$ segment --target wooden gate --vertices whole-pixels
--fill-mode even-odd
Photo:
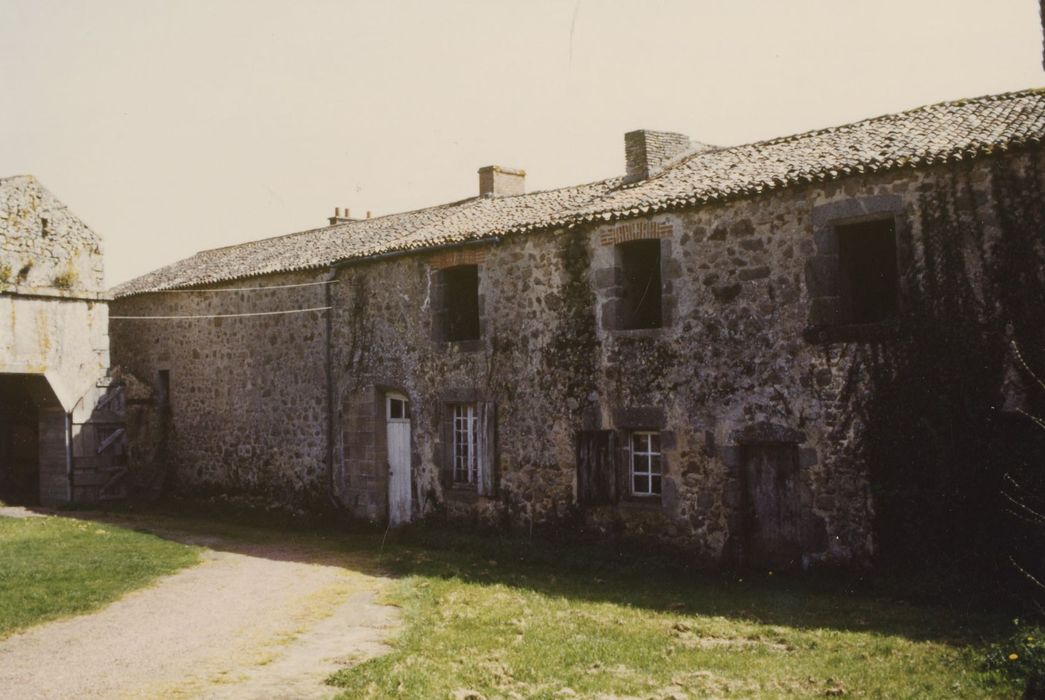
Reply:
[[[72,450],[71,461],[72,501],[82,503],[121,498],[127,495],[127,462],[125,428],[125,386],[106,378],[100,381],[80,399],[72,413],[70,426]]]

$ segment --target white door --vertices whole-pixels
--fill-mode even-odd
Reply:
[[[392,526],[411,521],[410,412],[408,398],[402,395],[389,393],[386,398],[387,448],[389,472],[389,521]]]

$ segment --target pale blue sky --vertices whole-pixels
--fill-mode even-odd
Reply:
[[[657,2],[369,2],[230,0],[0,0],[0,176],[31,172],[104,237],[110,285],[204,249],[323,225],[335,205],[380,215],[476,195],[478,166],[496,164],[526,168],[528,189],[546,189],[623,173],[623,132],[637,128],[678,130],[705,142],[728,145],[824,127],[933,102],[1043,85],[1042,39],[1037,0],[832,0]]]

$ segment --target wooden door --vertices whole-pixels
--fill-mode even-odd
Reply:
[[[400,394],[386,394],[387,451],[389,472],[388,481],[389,524],[393,526],[411,521],[412,502],[411,485],[410,413],[408,398]]]
[[[750,565],[783,568],[800,565],[801,547],[798,454],[797,446],[792,444],[753,444],[744,447],[744,475],[746,483],[747,511],[747,561]]]

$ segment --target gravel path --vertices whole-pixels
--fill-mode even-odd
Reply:
[[[365,572],[368,562],[334,561],[290,543],[230,547],[212,539],[201,564],[161,579],[155,585],[128,595],[96,613],[41,625],[0,641],[0,694],[5,698],[325,698],[335,693],[322,682],[331,672],[388,650],[382,642],[398,622],[398,609],[376,604],[375,597],[388,580]]]

